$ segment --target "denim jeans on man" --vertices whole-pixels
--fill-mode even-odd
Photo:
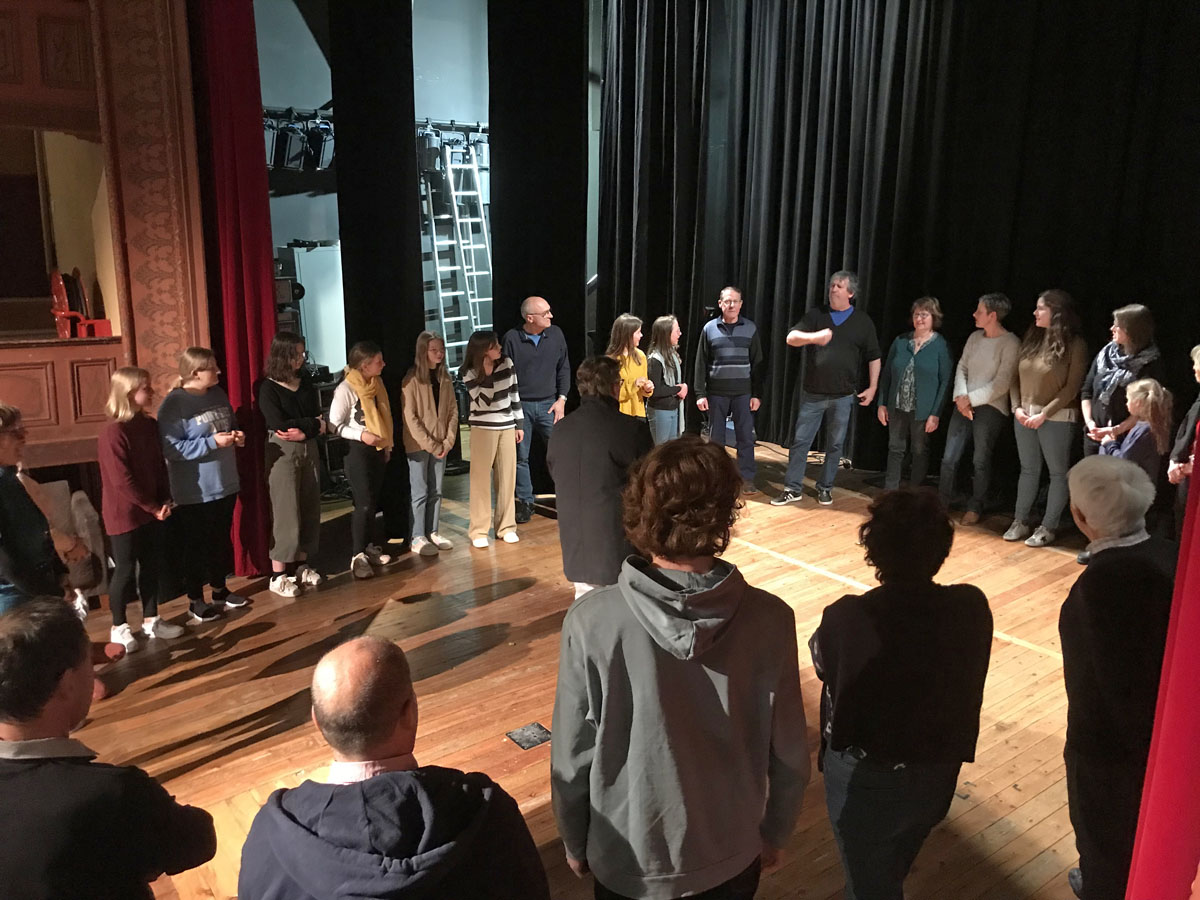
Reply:
[[[726,420],[732,416],[734,427],[738,467],[744,482],[748,484],[753,482],[756,471],[754,456],[754,448],[755,440],[753,414],[749,408],[750,395],[745,394],[734,396],[708,396],[710,431],[710,442],[722,446],[726,446]]]
[[[655,445],[661,444],[679,436],[679,410],[677,406],[668,410],[647,408],[647,422]]]
[[[437,458],[434,454],[421,450],[406,454],[409,475],[411,502],[413,518],[412,538],[425,537],[438,530],[440,513],[442,487],[446,458]]]
[[[515,499],[533,505],[534,496],[529,464],[530,449],[532,445],[532,437],[535,432],[542,436],[543,440],[548,441],[554,424],[550,408],[556,400],[548,399],[537,401],[523,401],[521,405],[524,417],[524,437],[516,446],[517,454]]]
[[[825,458],[817,488],[832,489],[850,419],[857,401],[856,395],[852,394],[842,397],[802,394],[796,423],[794,439],[790,448],[785,484],[785,489],[797,493],[801,491],[807,464],[808,454],[824,419],[826,427],[826,439]]]
[[[944,818],[952,800],[960,768],[960,763],[930,763],[893,766],[847,751],[827,749],[822,758],[827,809],[845,872],[845,900],[903,900],[903,883],[928,833]]]
[[[997,441],[1009,417],[993,406],[985,405],[973,408],[973,419],[968,419],[955,408],[949,423],[939,479],[939,494],[948,506],[953,499],[955,482],[958,467],[968,445],[973,442],[973,482],[971,498],[966,508],[978,514],[983,512],[983,505],[988,492],[993,464],[993,452]]]

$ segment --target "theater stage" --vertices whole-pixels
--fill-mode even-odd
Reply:
[[[106,679],[119,693],[97,704],[79,737],[109,763],[141,765],[182,801],[209,809],[216,822],[219,849],[212,863],[154,885],[158,898],[235,897],[241,845],[255,813],[272,790],[323,775],[329,754],[311,722],[308,687],[312,668],[323,652],[349,637],[372,633],[398,642],[409,655],[420,703],[420,727],[416,750],[419,762],[487,772],[517,799],[540,848],[555,898],[590,898],[591,881],[577,881],[566,867],[549,807],[549,743],[523,752],[504,733],[534,721],[551,727],[560,622],[574,594],[562,575],[555,521],[539,516],[520,529],[521,543],[474,550],[465,537],[467,478],[447,478],[442,531],[456,546],[432,560],[407,554],[383,576],[362,583],[350,579],[346,555],[328,556],[326,585],[295,600],[278,599],[259,578],[241,588],[255,603],[172,643],[159,641],[109,668]],[[1068,812],[1062,755],[1066,710],[1057,627],[1058,607],[1081,570],[1074,558],[1078,547],[1033,549],[999,539],[1009,520],[993,518],[960,531],[939,580],[976,583],[990,599],[996,626],[975,764],[965,766],[949,816],[928,839],[906,884],[909,899],[1070,900],[1066,872],[1077,860]],[[806,646],[826,603],[875,584],[855,539],[870,496],[852,473],[829,508],[819,507],[810,492],[801,504],[775,509],[766,501],[780,489],[786,455],[773,445],[759,444],[759,485],[770,493],[750,496],[727,555],[753,584],[782,596],[795,610],[810,744],[816,751],[818,687]],[[803,812],[780,871],[764,879],[757,897],[841,898],[843,878],[824,807],[821,779],[814,766]],[[326,523],[327,546],[346,544],[347,519]],[[88,627],[96,640],[108,636],[107,612],[92,612]],[[182,617],[185,601],[175,599],[162,610],[169,619]]]

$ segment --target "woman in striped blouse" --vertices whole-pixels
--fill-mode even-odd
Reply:
[[[488,547],[489,520],[494,526],[496,536],[507,543],[517,543],[515,512],[516,444],[523,439],[523,417],[516,373],[511,360],[503,355],[496,334],[491,331],[477,331],[469,339],[459,374],[470,396],[470,512],[469,535],[475,548]],[[490,489],[495,486],[496,508],[492,510]]]

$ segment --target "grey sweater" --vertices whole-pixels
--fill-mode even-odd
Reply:
[[[793,611],[779,598],[749,586],[734,566],[719,560],[705,576],[657,568],[636,556],[626,559],[616,586],[592,591],[571,605],[563,624],[551,752],[553,809],[568,855],[586,860],[600,884],[628,897],[662,900],[711,889],[743,871],[760,854],[763,841],[782,847],[796,823],[810,768]]]

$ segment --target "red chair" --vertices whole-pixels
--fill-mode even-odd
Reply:
[[[51,311],[55,319],[58,338],[87,337],[112,337],[111,321],[105,319],[91,319],[78,312],[71,309],[67,288],[62,274],[56,269],[50,272],[50,281],[52,297]],[[80,281],[80,291],[84,290]]]

